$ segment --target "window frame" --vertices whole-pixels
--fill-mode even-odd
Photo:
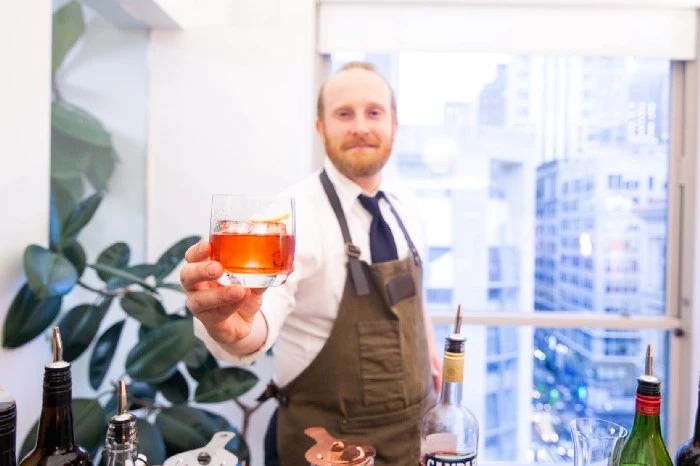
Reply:
[[[668,366],[669,387],[667,399],[661,401],[667,406],[668,426],[667,448],[673,455],[692,431],[693,416],[690,407],[695,406],[696,398],[695,386],[700,356],[694,356],[700,349],[700,332],[692,329],[700,326],[700,317],[693,317],[693,299],[694,276],[696,172],[697,162],[698,99],[700,74],[696,60],[671,60],[670,97],[671,101],[668,185],[665,314],[660,316],[626,316],[563,311],[537,312],[533,309],[521,312],[470,312],[463,315],[462,325],[546,328],[574,328],[581,327],[615,329],[653,329],[669,331]],[[330,55],[318,53],[318,84],[329,78],[331,67]],[[452,325],[454,321],[454,310],[430,312],[433,325]],[[324,158],[324,148],[317,144],[315,157],[316,169],[320,167]],[[523,464],[530,465],[534,463],[482,461],[487,466]]]

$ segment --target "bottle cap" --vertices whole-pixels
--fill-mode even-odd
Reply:
[[[128,412],[127,396],[125,380],[121,379],[118,384],[117,393],[117,414],[112,417],[109,422],[108,432],[108,436],[116,442],[121,444],[134,441],[133,440],[136,435],[136,417],[132,414]]]
[[[15,400],[9,392],[1,387],[0,388],[0,451],[4,452],[12,450],[15,448],[16,436],[16,404]]]
[[[465,348],[465,344],[466,338],[460,333],[461,329],[462,315],[462,306],[461,304],[457,306],[457,311],[455,319],[455,325],[452,333],[446,338],[444,351],[454,353],[464,353]]]

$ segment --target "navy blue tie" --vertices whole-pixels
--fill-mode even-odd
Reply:
[[[370,227],[369,238],[370,236],[370,247],[372,263],[378,263],[398,259],[397,248],[390,227],[384,219],[379,208],[379,200],[385,195],[381,190],[373,197],[359,195],[359,201],[366,210],[370,212],[373,218]]]

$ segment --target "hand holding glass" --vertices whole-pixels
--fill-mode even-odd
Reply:
[[[253,288],[278,286],[284,284],[292,269],[295,249],[295,212],[293,199],[284,197],[262,198],[239,195],[215,194],[212,199],[210,230],[211,259],[220,262],[224,270],[224,277],[230,282]]]

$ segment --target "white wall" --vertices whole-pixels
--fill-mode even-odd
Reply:
[[[13,73],[3,73],[0,79],[0,153],[6,168],[0,171],[1,203],[4,217],[14,221],[3,224],[0,235],[5,246],[0,253],[0,317],[3,321],[13,296],[24,281],[21,265],[23,248],[30,243],[46,245],[48,236],[48,216],[50,153],[50,120],[51,0],[6,6],[12,11],[0,17],[0,50],[3,63],[16,63]],[[80,237],[90,262],[94,261],[101,250],[115,241],[126,241],[132,248],[132,263],[143,262],[145,253],[145,156],[147,121],[147,59],[148,33],[143,30],[118,30],[86,9],[86,33],[70,53],[58,74],[58,88],[66,101],[88,111],[98,118],[113,136],[113,143],[119,159],[106,199]],[[47,334],[16,350],[0,350],[0,385],[5,385],[18,399],[18,450],[30,427],[38,418],[41,406],[41,381],[44,364],[51,359]],[[94,396],[88,384],[89,349],[73,366],[74,396]],[[63,311],[79,303],[92,301],[94,294],[77,291],[64,299]],[[116,361],[107,377],[113,380],[123,372]],[[103,330],[120,314],[118,310],[103,322]],[[84,276],[86,282],[99,283],[89,269]],[[132,345],[127,344],[120,347],[119,357],[125,357],[124,350]],[[15,380],[8,375],[24,373],[25,377]],[[32,40],[20,39],[31,30]],[[57,1],[54,10],[66,2]],[[19,40],[25,45],[16,47]]]
[[[232,25],[177,31],[154,30],[151,35],[151,63],[149,144],[147,254],[151,261],[177,239],[194,233],[207,238],[211,195],[217,192],[272,193],[301,178],[312,170],[313,131],[316,86],[314,40],[315,28],[314,1],[246,0],[238,3]],[[262,438],[273,404],[269,402],[252,417],[250,440],[254,466],[262,465]],[[229,402],[216,406],[202,406],[227,416],[235,425],[240,426],[240,411]],[[268,365],[264,362],[253,367],[261,379],[254,396],[263,390],[270,376]]]
[[[0,208],[3,220],[0,224],[0,239],[3,246],[0,250],[0,319],[3,323],[9,305],[24,281],[21,264],[24,248],[31,243],[46,245],[48,236],[50,106],[51,0],[38,0],[30,2],[5,2],[0,15],[0,59],[4,70],[0,75],[0,161]],[[17,350],[0,349],[0,384],[14,394],[18,407],[18,437],[22,438],[39,412],[41,405],[41,387],[28,385],[25,376],[28,365],[45,357],[47,349],[41,338]],[[35,365],[38,372],[43,373],[42,365]],[[32,40],[24,40],[29,30]]]

